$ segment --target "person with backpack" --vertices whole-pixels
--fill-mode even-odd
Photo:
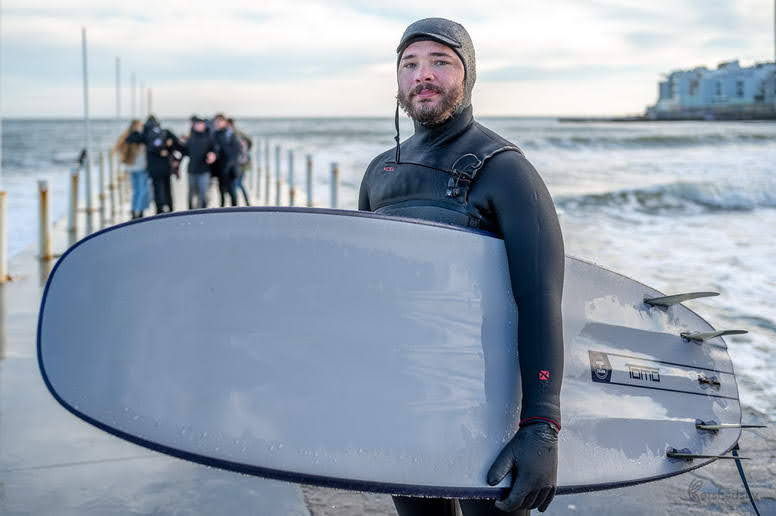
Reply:
[[[236,170],[236,176],[234,180],[234,187],[236,192],[241,190],[246,206],[250,206],[249,197],[243,182],[244,175],[251,169],[251,154],[252,142],[249,136],[236,128],[232,117],[226,120],[236,136],[240,146]]]
[[[235,185],[235,179],[237,176],[238,162],[240,151],[240,145],[239,140],[231,128],[225,116],[219,113],[213,118],[214,132],[214,140],[218,150],[214,168],[219,182],[220,200],[221,207],[225,207],[225,197],[228,192],[231,199],[232,206],[238,206],[238,200]]]
[[[170,131],[161,127],[155,116],[149,115],[143,127],[142,133],[137,131],[130,134],[125,140],[129,143],[140,143],[145,144],[147,168],[153,183],[156,214],[174,211],[171,184],[171,176],[173,172],[172,162],[183,152],[183,146],[176,136]]]

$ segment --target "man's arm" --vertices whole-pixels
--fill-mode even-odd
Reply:
[[[358,211],[372,211],[369,199],[368,192],[368,181],[369,173],[375,163],[379,160],[381,156],[378,156],[372,160],[366,169],[364,176],[363,176],[359,191],[358,206]]]
[[[561,415],[559,398],[563,371],[563,339],[561,305],[564,276],[565,256],[561,230],[553,201],[543,181],[528,160],[515,152],[505,152],[494,157],[489,165],[495,168],[486,178],[499,184],[490,193],[493,210],[504,237],[512,289],[518,309],[518,349],[523,397],[521,406],[520,425],[542,420],[550,422],[560,429]]]
[[[166,130],[165,139],[165,146],[172,152],[178,152],[182,154],[185,152],[185,146],[181,141],[172,131]]]
[[[138,131],[135,131],[130,133],[127,137],[125,141],[128,143],[143,143],[145,142],[144,138],[143,133],[142,133]]]
[[[561,229],[550,194],[533,166],[520,154],[508,151],[494,156],[487,164],[475,186],[477,190],[486,192],[488,207],[496,219],[504,238],[512,289],[518,309],[518,351],[522,390],[520,429],[496,460],[488,475],[488,483],[496,484],[508,473],[513,471],[513,486],[507,499],[496,503],[503,510],[539,508],[542,512],[552,500],[556,484],[557,464],[557,433],[561,427],[560,394],[563,371],[563,339],[561,305],[565,259]]]

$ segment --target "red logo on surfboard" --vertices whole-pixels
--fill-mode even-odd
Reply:
[[[549,381],[550,379],[550,371],[548,370],[540,370],[538,374],[538,377],[540,381]]]

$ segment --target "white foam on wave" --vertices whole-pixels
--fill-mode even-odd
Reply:
[[[642,188],[617,190],[609,192],[572,196],[560,196],[555,199],[557,204],[566,211],[623,208],[659,213],[675,214],[680,211],[688,213],[704,211],[729,210],[753,210],[759,208],[776,208],[776,177],[758,177],[744,179],[738,178],[726,181],[704,182],[687,182],[681,181]]]

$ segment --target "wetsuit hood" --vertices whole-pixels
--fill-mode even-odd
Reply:
[[[407,27],[397,47],[397,70],[404,50],[411,44],[418,41],[434,41],[447,46],[455,52],[463,63],[465,75],[464,80],[464,93],[462,102],[453,114],[453,119],[460,118],[461,114],[467,111],[471,114],[471,96],[476,78],[475,51],[471,38],[465,28],[459,23],[443,18],[427,18],[416,21]],[[396,143],[395,160],[397,164],[401,162],[399,123],[399,105],[397,100],[395,115],[395,138]],[[415,129],[418,130],[420,124],[415,123]]]
[[[465,28],[458,23],[444,18],[426,18],[415,22],[408,26],[403,35],[397,48],[397,67],[404,51],[409,45],[415,42],[429,40],[448,46],[456,53],[463,63],[465,73],[464,84],[464,97],[461,105],[458,109],[459,112],[471,105],[471,95],[476,79],[475,50],[471,39]]]

